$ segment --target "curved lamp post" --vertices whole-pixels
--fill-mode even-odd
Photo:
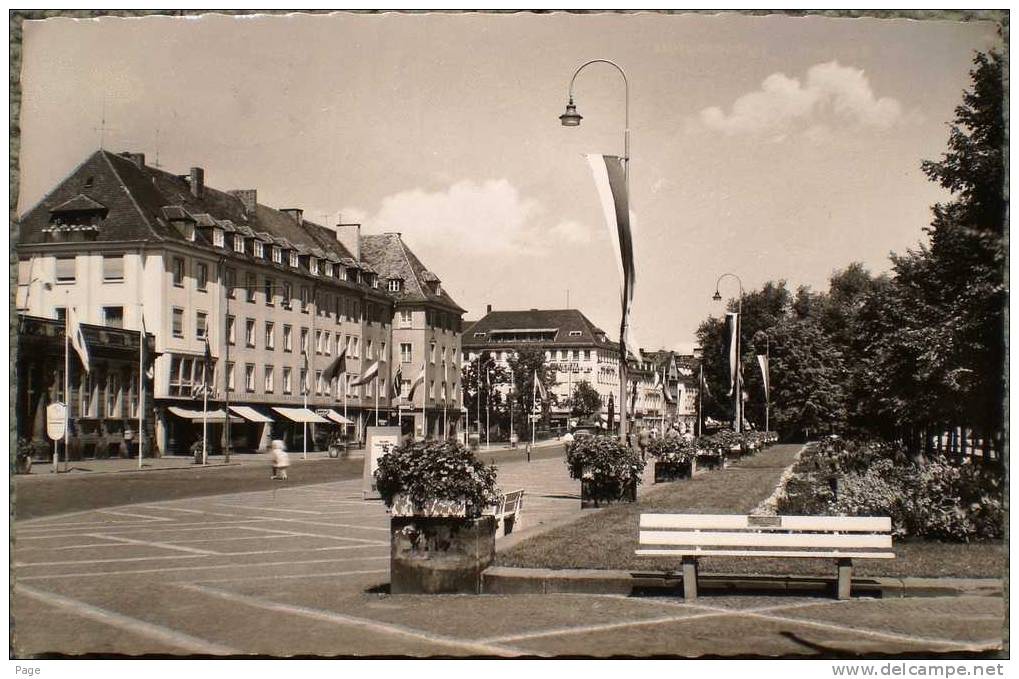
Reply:
[[[578,127],[583,117],[577,112],[574,100],[574,86],[576,78],[584,68],[593,64],[600,63],[608,64],[616,69],[623,79],[625,107],[624,116],[624,151],[623,159],[625,191],[629,205],[629,172],[630,150],[629,109],[629,85],[627,77],[623,69],[613,61],[605,59],[594,59],[584,63],[576,69],[570,81],[568,93],[568,101],[565,113],[558,117],[564,127]],[[627,375],[625,338],[627,329],[627,317],[623,312],[620,329],[619,398],[620,420],[620,440],[625,442],[627,431],[627,406],[626,399]],[[610,431],[613,423],[609,422]]]
[[[741,372],[738,368],[736,371],[736,384],[733,390],[734,410],[734,431],[738,433],[742,431],[742,376]],[[735,278],[739,286],[738,315],[737,328],[740,328],[742,317],[742,299],[744,295],[744,289],[741,279],[735,274],[726,272],[722,274],[716,281],[716,290],[712,298],[715,301],[721,301],[722,297],[719,291],[719,286],[722,280],[727,277]],[[741,359],[739,351],[741,343],[737,334],[737,346],[736,359],[738,363]]]

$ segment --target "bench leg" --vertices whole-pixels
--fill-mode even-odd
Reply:
[[[697,598],[697,557],[684,556],[682,560],[682,575],[684,595],[684,599],[689,600]]]
[[[852,559],[848,558],[839,558],[838,563],[837,597],[840,601],[850,599],[852,574]]]

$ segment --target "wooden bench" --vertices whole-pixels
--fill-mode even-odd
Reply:
[[[639,556],[681,558],[684,597],[689,600],[697,597],[697,558],[707,556],[762,557],[775,558],[832,558],[837,560],[837,595],[839,599],[849,599],[853,559],[890,559],[896,557],[892,550],[891,521],[889,517],[761,516],[730,515],[641,514],[639,528],[639,548],[635,553]]]
[[[509,534],[516,528],[520,527],[522,523],[522,514],[524,490],[520,489],[512,492],[502,494],[485,514],[495,515],[497,522],[497,537],[503,537]]]

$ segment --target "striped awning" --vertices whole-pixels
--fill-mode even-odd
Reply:
[[[195,410],[174,406],[169,406],[168,409],[175,416],[195,422],[200,422],[205,419],[210,422],[223,422],[226,418],[226,413],[221,409],[211,410],[204,413],[200,410]]]
[[[273,407],[274,411],[295,422],[302,423],[314,423],[325,424],[330,422],[308,409],[304,408]]]
[[[354,422],[346,418],[332,409],[320,409],[315,412],[320,415],[342,425],[353,425]]]
[[[273,419],[248,406],[242,406],[232,405],[228,407],[232,412],[245,419],[251,422],[264,423],[273,422]]]

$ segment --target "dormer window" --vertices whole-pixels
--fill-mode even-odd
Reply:
[[[317,258],[313,257],[309,257],[309,268],[310,272],[314,275],[318,275],[319,271]]]
[[[214,246],[219,247],[224,247],[225,238],[223,230],[217,228],[213,230],[213,242]]]
[[[402,285],[403,281],[399,279],[391,279],[388,284],[388,291],[393,292],[400,292],[402,289]]]
[[[233,239],[234,249],[235,252],[243,254],[245,251],[245,247],[244,236],[239,234],[235,234]]]
[[[299,264],[299,258],[297,252],[291,252],[289,258],[289,265],[294,268],[298,268]]]
[[[261,241],[255,240],[254,243],[254,256],[257,258],[264,258],[264,246]]]
[[[435,285],[435,294],[437,295],[441,295],[442,293],[441,283],[437,282]]]
[[[582,331],[576,330],[574,330],[569,332],[569,336],[572,337],[579,337],[582,335]]]
[[[272,261],[276,263],[282,263],[282,248],[274,245],[272,248]]]
[[[378,276],[374,274],[372,274],[370,278],[371,282],[371,287],[375,289],[378,289],[379,285]]]
[[[331,263],[325,262],[322,267],[322,274],[327,277],[332,277],[333,273],[333,266]]]

